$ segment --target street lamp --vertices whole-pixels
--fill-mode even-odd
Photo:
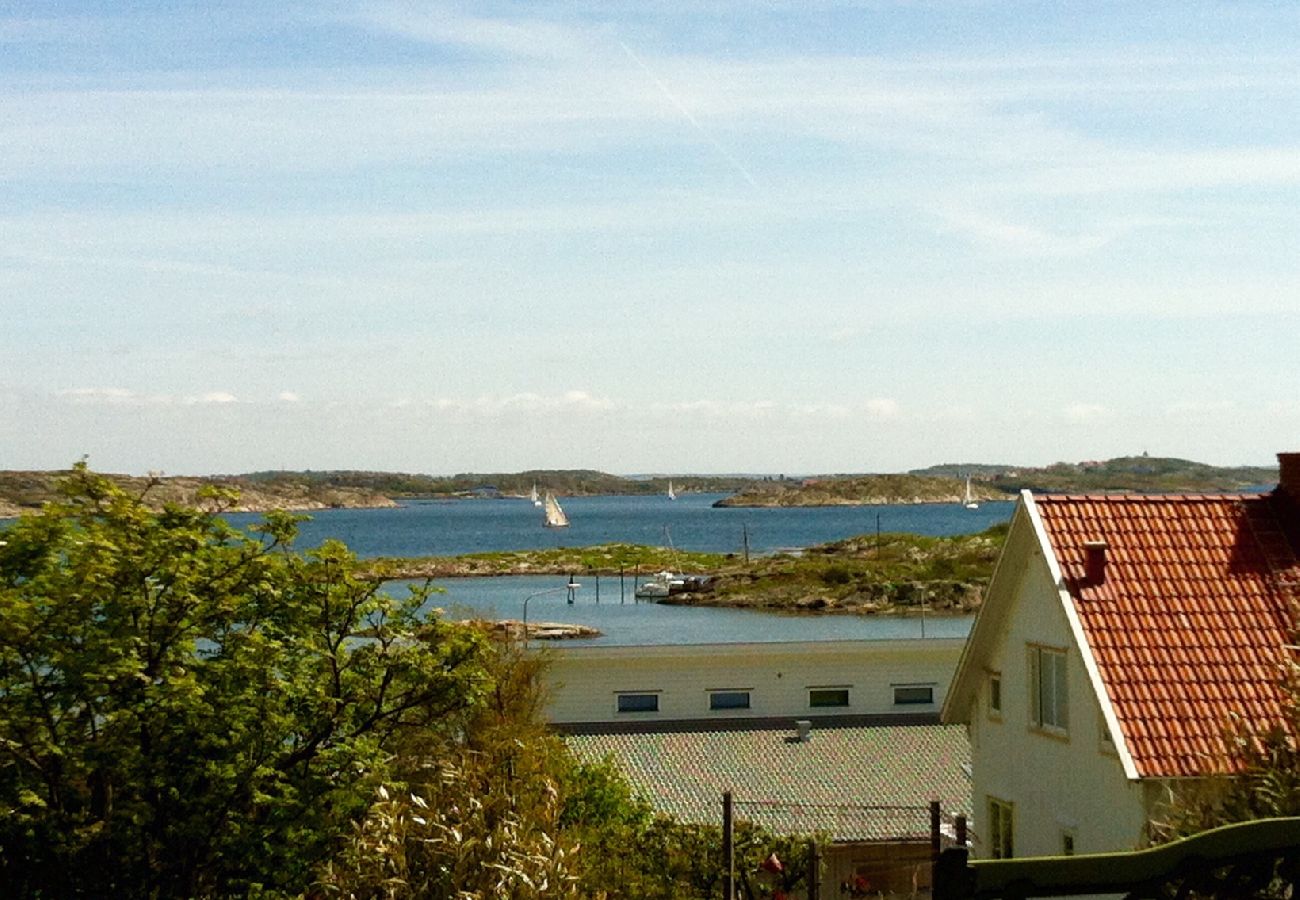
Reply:
[[[571,574],[569,580],[564,586],[546,589],[532,593],[526,596],[523,603],[522,626],[524,641],[528,639],[528,603],[534,597],[563,592],[568,592],[568,602],[571,606],[574,602],[574,595],[581,584],[574,581]]]

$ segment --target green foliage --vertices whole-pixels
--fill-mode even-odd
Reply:
[[[968,611],[978,606],[1008,531],[1006,525],[996,525],[978,534],[937,537],[898,533],[867,534],[813,547],[800,556],[780,555],[758,558],[746,567],[735,564],[718,570],[709,604],[824,611],[879,611],[925,605],[931,609]]]
[[[375,783],[389,776],[392,749],[404,735],[444,729],[450,717],[479,703],[487,687],[484,639],[472,630],[419,618],[420,590],[400,602],[355,576],[355,558],[336,542],[302,557],[289,552],[296,520],[282,513],[268,516],[259,539],[233,529],[210,513],[172,505],[153,512],[136,496],[79,465],[63,485],[64,499],[8,528],[0,554],[0,894],[7,896],[198,896],[300,892],[337,835],[367,808]]]
[[[834,586],[842,586],[850,583],[853,579],[853,574],[847,566],[839,564],[835,564],[828,567],[821,572],[820,577],[824,584]]]
[[[1231,823],[1263,818],[1300,815],[1300,723],[1300,663],[1292,661],[1285,666],[1282,677],[1285,698],[1282,719],[1265,725],[1254,725],[1236,715],[1231,716],[1225,729],[1221,768],[1233,775],[1179,785],[1169,798],[1167,814],[1151,826],[1156,839],[1168,840]]]

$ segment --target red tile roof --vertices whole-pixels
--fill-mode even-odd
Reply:
[[[1141,777],[1194,776],[1223,770],[1223,728],[1231,712],[1257,724],[1276,721],[1281,699],[1279,665],[1293,640],[1293,616],[1300,597],[1300,564],[1296,563],[1300,515],[1284,494],[1215,496],[1151,495],[1034,496],[1037,508],[1134,763]],[[1085,573],[1085,542],[1106,541],[1105,582],[1091,583]]]

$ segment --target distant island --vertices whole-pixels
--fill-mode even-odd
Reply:
[[[1101,461],[1063,462],[1044,467],[977,464],[948,464],[913,470],[903,475],[836,475],[757,483],[713,504],[719,507],[796,507],[938,503],[955,503],[963,501],[966,477],[971,479],[971,498],[978,502],[1013,499],[1022,488],[1042,493],[1132,492],[1137,493],[1217,493],[1242,491],[1272,486],[1278,478],[1277,467],[1216,467],[1183,459],[1130,456]]]
[[[302,510],[393,507],[406,500],[428,498],[515,498],[527,496],[534,488],[564,496],[622,495],[643,496],[666,494],[670,484],[677,493],[728,493],[716,506],[780,506],[787,507],[960,502],[969,476],[974,501],[1009,500],[1022,488],[1043,492],[1132,492],[1213,493],[1238,491],[1270,486],[1277,480],[1277,467],[1217,467],[1182,459],[1142,455],[1037,467],[967,463],[944,464],[899,474],[839,474],[794,477],[747,475],[685,475],[619,476],[593,470],[532,470],[515,473],[458,474],[446,476],[350,470],[261,471],[243,474],[196,477],[108,475],[113,480],[159,507],[168,501],[201,505],[200,493],[206,488],[237,491],[238,500],[223,507],[233,511]],[[14,517],[57,496],[56,483],[64,471],[0,471],[0,517]]]
[[[805,479],[797,483],[777,482],[756,484],[714,503],[714,507],[796,507],[938,503],[961,503],[965,498],[965,480],[953,477],[907,475],[828,476]],[[986,483],[971,481],[971,499],[978,502],[1008,499],[1008,494]]]
[[[149,507],[158,509],[169,503],[205,508],[217,506],[228,512],[262,512],[275,509],[306,511],[334,508],[372,508],[393,507],[398,505],[391,497],[359,486],[319,484],[304,480],[285,479],[272,482],[257,481],[241,476],[190,477],[186,476],[155,477],[108,474],[106,477],[129,492],[142,497]],[[25,510],[33,510],[58,496],[57,482],[70,474],[69,470],[50,471],[0,471],[0,518],[18,516]],[[203,495],[214,490],[236,492],[237,499],[206,499]]]

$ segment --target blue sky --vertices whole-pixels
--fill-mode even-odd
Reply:
[[[433,472],[589,467],[614,472],[881,472],[956,460],[1033,464],[1144,452],[1224,463],[1269,463],[1275,450],[1300,450],[1300,6],[1289,3],[713,2],[689,3],[1,3],[0,16],[0,468],[59,468],[86,454],[100,470],[206,473],[272,468],[363,468]]]

